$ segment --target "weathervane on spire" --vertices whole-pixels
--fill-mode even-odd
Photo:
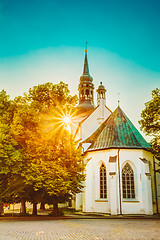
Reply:
[[[120,94],[118,91],[118,107],[120,102],[120,96],[119,98]]]
[[[85,48],[85,52],[87,52],[87,42],[86,40]]]

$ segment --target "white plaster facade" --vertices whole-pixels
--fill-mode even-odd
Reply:
[[[106,93],[105,87],[103,91],[104,91],[103,96],[99,95],[97,97],[97,107],[88,115],[84,115],[83,119],[81,114],[80,117],[75,118],[75,123],[79,122],[78,127],[75,134],[75,141],[79,142],[79,143],[84,141],[85,140],[96,131],[103,122],[110,116],[112,112],[106,105],[106,96],[105,91]],[[88,145],[84,145],[84,150],[88,149],[85,147]],[[75,124],[74,122],[73,125]],[[100,86],[102,86],[101,84]]]
[[[80,209],[81,205],[83,205],[83,212],[95,212],[108,213],[112,215],[123,214],[145,214],[149,215],[153,214],[152,203],[151,179],[150,175],[149,168],[150,161],[152,161],[150,153],[144,150],[134,149],[109,149],[107,150],[103,150],[87,152],[85,155],[85,161],[87,162],[86,169],[86,180],[84,184],[84,191],[81,195],[82,202],[81,203],[77,201],[77,209]],[[135,199],[124,199],[122,192],[122,167],[128,162],[132,168],[134,173],[135,189]],[[106,166],[107,178],[107,199],[100,198],[100,167],[102,163]],[[117,157],[115,162],[110,162],[109,159],[114,156],[118,156]],[[145,155],[146,160],[143,161],[144,156]],[[119,161],[119,167],[117,166]]]
[[[79,125],[77,133],[75,137],[75,140],[78,141],[83,141],[89,136],[94,133],[96,129],[100,126],[100,124],[110,116],[111,112],[105,105],[102,106],[101,104],[97,106],[97,107],[92,113],[79,123]]]

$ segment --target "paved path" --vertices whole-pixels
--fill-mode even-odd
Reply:
[[[37,221],[8,221],[4,220],[0,221],[0,240],[69,240],[67,239],[76,240],[113,240],[111,239],[118,240],[160,240],[160,219],[97,219],[67,219],[65,220],[59,220]]]

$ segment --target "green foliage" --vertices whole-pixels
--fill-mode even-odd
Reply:
[[[142,130],[148,135],[154,136],[151,142],[152,146],[153,153],[157,156],[156,157],[160,159],[160,89],[156,88],[156,89],[152,91],[152,99],[146,103],[145,104],[145,108],[142,112],[141,117],[143,118],[139,122],[141,126],[141,130]]]
[[[22,154],[17,142],[16,141],[13,137],[11,133],[11,124],[13,120],[15,107],[13,103],[13,101],[9,100],[9,97],[3,89],[0,93],[0,194],[1,200],[5,201],[7,198],[8,202],[12,201],[13,196],[16,194],[16,184],[18,184],[18,180],[14,186],[13,188],[13,183],[15,183],[16,176],[18,175],[22,165]]]
[[[23,97],[16,97],[14,101],[10,101],[4,90],[0,95],[0,114],[1,114],[0,129],[0,199],[6,202],[13,202],[25,200],[35,203],[42,201],[51,204],[66,201],[72,194],[80,192],[82,188],[82,183],[85,177],[83,173],[84,167],[80,149],[76,148],[72,134],[66,130],[62,120],[63,116],[67,113],[72,114],[78,97],[69,95],[68,86],[61,82],[57,84],[48,83],[36,86],[29,90],[29,93],[25,93]]]
[[[35,110],[40,111],[44,113],[45,111],[48,112],[48,110],[56,107],[58,108],[59,107],[63,109],[63,110],[67,110],[72,107],[76,104],[78,99],[76,95],[75,96],[71,96],[68,88],[68,85],[62,82],[61,82],[58,84],[53,84],[48,82],[48,83],[43,84],[36,86],[33,87],[33,89],[29,88],[29,93],[26,95],[29,102],[30,100],[31,104]]]

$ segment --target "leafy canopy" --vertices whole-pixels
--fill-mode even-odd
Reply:
[[[2,169],[3,164],[8,171],[0,175],[0,182],[4,182],[3,187],[3,196],[6,200],[11,201],[16,198],[16,201],[23,199],[33,202],[37,202],[41,201],[51,203],[59,201],[63,202],[71,195],[69,194],[80,192],[82,188],[82,182],[85,178],[83,173],[84,167],[80,149],[76,148],[72,134],[67,131],[63,123],[62,118],[65,114],[73,114],[75,105],[77,101],[77,96],[70,96],[67,84],[61,82],[58,84],[46,83],[34,87],[22,96],[15,98],[14,102],[10,102],[7,95],[4,92],[1,102],[4,100],[2,114],[9,116],[8,121],[5,126],[8,128],[8,142],[2,145],[7,149],[9,145],[8,143],[10,140],[10,149],[11,154],[5,157],[1,155],[1,164],[0,168]],[[2,127],[1,132],[5,131],[5,127]],[[6,149],[3,152],[7,153]],[[3,178],[6,181],[1,181]]]
[[[141,130],[142,130],[148,135],[153,136],[153,138],[151,142],[153,151],[157,158],[160,158],[160,89],[156,88],[156,89],[152,91],[152,99],[146,103],[145,104],[145,109],[142,111],[141,116],[142,119],[139,122],[141,126]]]

